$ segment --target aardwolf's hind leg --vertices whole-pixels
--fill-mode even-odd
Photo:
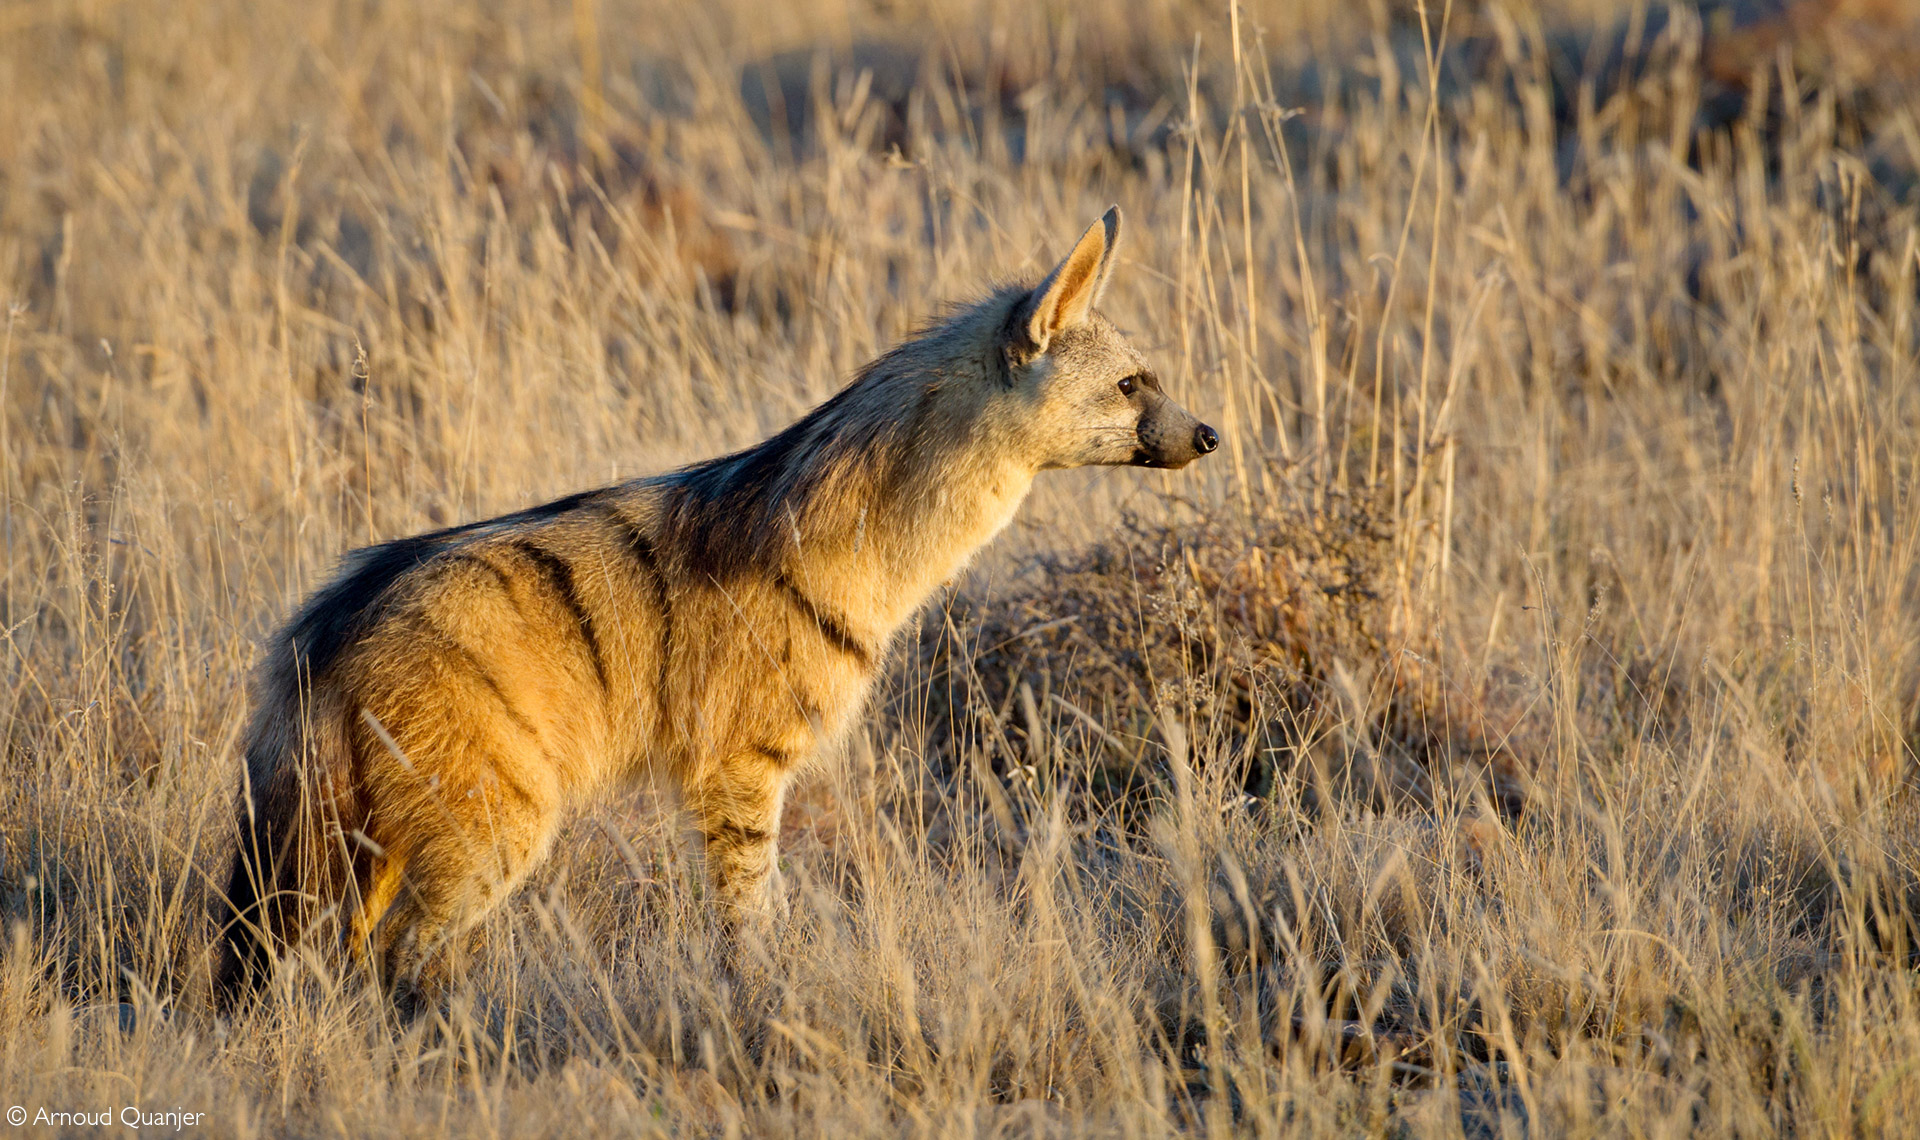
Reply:
[[[382,854],[372,860],[370,873],[365,876],[364,883],[348,929],[348,949],[356,961],[363,959],[370,949],[377,930],[399,893],[404,880],[405,861],[392,855]]]
[[[381,980],[404,1018],[409,1020],[440,1002],[463,962],[454,960],[458,939],[452,937],[445,913],[435,914],[422,904],[421,896],[409,887],[387,915],[386,945],[381,960]]]
[[[444,844],[433,859],[422,853],[407,863],[405,881],[373,937],[378,950],[382,979],[403,1011],[411,1014],[438,1002],[452,982],[464,974],[470,948],[480,923],[515,889],[528,870],[544,857],[554,829],[555,814],[530,800],[492,803],[493,817],[484,824],[462,827],[458,846]]]

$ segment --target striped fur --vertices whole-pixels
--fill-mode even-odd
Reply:
[[[764,909],[776,889],[773,857],[783,792],[792,775],[848,728],[906,619],[1009,520],[1039,470],[1093,463],[1180,466],[1213,447],[1213,433],[1168,399],[1128,343],[1092,309],[1114,261],[1119,213],[1111,210],[1039,287],[1003,289],[884,354],[837,395],[759,446],[675,472],[574,495],[527,511],[356,551],[275,637],[256,683],[236,851],[224,909],[217,993],[228,1008],[268,974],[275,954],[331,914],[352,953],[370,952],[392,983],[411,987],[545,856],[568,812],[601,791],[652,776],[675,782],[701,835],[715,892],[730,919]]]

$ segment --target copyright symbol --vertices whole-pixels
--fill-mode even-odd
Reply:
[[[24,1125],[27,1119],[26,1110],[21,1106],[11,1106],[7,1112],[7,1119],[9,1124],[16,1127]]]

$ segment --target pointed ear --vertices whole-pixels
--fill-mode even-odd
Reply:
[[[1016,308],[1010,333],[1009,358],[1023,365],[1046,351],[1058,333],[1082,323],[1095,307],[1105,287],[1117,252],[1121,214],[1116,204],[1083,234],[1070,253]]]

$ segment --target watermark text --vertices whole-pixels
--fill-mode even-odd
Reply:
[[[14,1105],[6,1110],[6,1122],[17,1129],[31,1125],[56,1128],[121,1126],[138,1131],[181,1131],[200,1128],[206,1124],[209,1113],[187,1110],[178,1106],[163,1108],[135,1105],[78,1110],[39,1108],[31,1111],[24,1106]]]

